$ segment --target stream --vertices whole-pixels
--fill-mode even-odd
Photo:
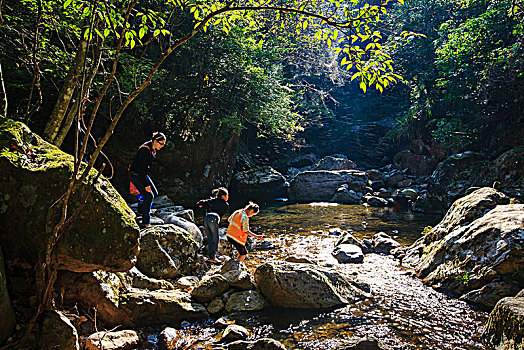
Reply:
[[[367,254],[362,264],[339,264],[330,254],[338,237],[337,228],[344,230],[352,229],[357,239],[369,238],[382,230],[404,245],[410,245],[419,237],[425,226],[435,226],[442,216],[405,212],[395,212],[388,208],[373,208],[360,205],[336,205],[328,203],[312,203],[266,208],[251,219],[251,229],[275,245],[275,249],[250,252],[245,264],[251,269],[268,260],[280,260],[292,255],[304,257],[314,260],[320,265],[331,267],[371,286],[372,298],[332,310],[304,310],[269,308],[262,311],[229,315],[228,319],[251,330],[250,339],[268,337],[279,340],[289,349],[341,349],[350,338],[373,337],[396,349],[484,349],[481,338],[482,328],[489,314],[473,308],[469,304],[436,291],[425,285],[391,256]],[[180,347],[186,349],[211,349],[217,341],[216,335],[221,331],[213,326],[213,320],[187,325],[181,330],[191,341]]]

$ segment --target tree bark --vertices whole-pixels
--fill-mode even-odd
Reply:
[[[45,140],[51,143],[54,143],[59,131],[73,95],[77,81],[82,71],[87,52],[88,42],[84,40],[79,43],[79,47],[65,80],[54,108],[45,128],[43,136]]]

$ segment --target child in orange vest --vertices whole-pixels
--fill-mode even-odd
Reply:
[[[247,255],[247,250],[245,246],[248,235],[264,241],[264,236],[259,236],[253,233],[249,229],[249,217],[256,215],[259,211],[259,205],[250,201],[245,208],[237,210],[228,218],[229,224],[227,231],[227,240],[235,247],[238,252],[237,261],[243,261]]]

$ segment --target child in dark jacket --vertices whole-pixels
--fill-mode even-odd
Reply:
[[[208,240],[209,255],[208,261],[215,264],[219,264],[221,263],[216,257],[219,241],[219,232],[218,234],[220,219],[226,213],[229,208],[229,205],[227,201],[229,197],[228,190],[223,187],[212,190],[213,197],[203,200],[198,201],[196,204],[197,207],[206,209],[206,214],[203,221],[204,227]]]

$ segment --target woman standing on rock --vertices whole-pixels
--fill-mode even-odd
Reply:
[[[156,152],[164,146],[166,141],[166,136],[160,132],[154,132],[151,139],[140,146],[133,161],[130,166],[128,174],[131,182],[144,197],[144,201],[138,206],[138,212],[142,213],[142,224],[145,228],[150,226],[150,211],[154,196],[158,195],[158,192],[155,187],[149,176],[149,169],[153,161],[156,157]]]
[[[229,208],[229,205],[227,201],[229,197],[227,188],[222,187],[212,190],[213,197],[208,199],[198,201],[195,205],[199,208],[203,208],[207,211],[203,221],[205,231],[208,239],[208,261],[215,264],[220,264],[221,262],[216,257],[219,241],[219,232],[218,234],[220,218],[226,213]]]
[[[264,236],[259,236],[253,233],[249,229],[249,217],[256,215],[259,211],[259,205],[250,201],[246,207],[236,211],[228,218],[229,224],[227,231],[227,239],[236,249],[238,253],[237,260],[243,262],[248,253],[245,246],[248,235],[256,238],[260,240],[264,240]]]

